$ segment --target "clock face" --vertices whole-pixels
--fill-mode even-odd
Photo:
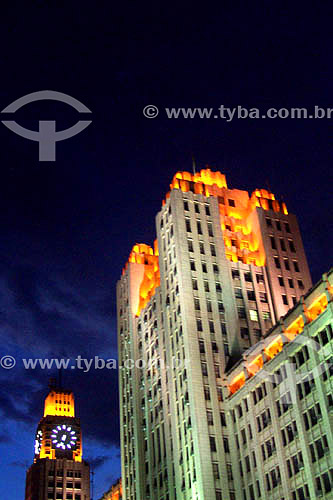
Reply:
[[[65,451],[66,450],[70,450],[75,448],[77,443],[77,438],[75,430],[73,430],[71,426],[68,426],[65,424],[59,425],[52,430],[51,438],[52,440],[52,447],[61,450]]]
[[[40,430],[38,430],[36,435],[35,444],[35,453],[37,456],[40,452],[42,443],[42,431]]]

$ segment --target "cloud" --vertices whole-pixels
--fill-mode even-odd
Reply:
[[[30,465],[28,461],[14,461],[9,464],[9,465],[13,467],[24,468],[22,469],[27,470],[29,466]]]
[[[102,455],[104,456],[99,456],[92,458],[93,457],[88,457],[87,460],[90,465],[91,470],[95,470],[99,468],[103,465],[109,460],[110,460],[110,456]]]

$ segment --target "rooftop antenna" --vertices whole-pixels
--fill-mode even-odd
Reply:
[[[192,161],[193,175],[197,174],[196,173],[196,163],[193,153],[192,154]]]

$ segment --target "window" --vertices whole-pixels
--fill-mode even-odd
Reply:
[[[199,340],[199,348],[200,354],[204,354],[205,352],[205,345],[203,340]]]
[[[204,280],[204,290],[207,292],[209,292],[209,284],[207,280]]]
[[[197,221],[197,230],[198,234],[202,235],[200,234],[202,234],[202,230],[200,221]]]
[[[282,251],[286,251],[285,241],[281,238],[280,239],[280,247]]]
[[[278,281],[280,286],[284,286],[284,281],[282,276],[278,276]]]
[[[281,231],[281,224],[279,220],[275,220],[277,230],[280,231]]]
[[[304,289],[304,285],[302,280],[297,280],[298,287],[301,289]]]
[[[219,270],[218,265],[214,263],[213,264],[213,272],[216,274],[218,274]]]
[[[271,248],[276,250],[276,245],[275,238],[272,236],[270,236]]]
[[[289,223],[285,223],[285,229],[287,233],[291,233]]]
[[[207,308],[207,312],[212,312],[212,305],[211,300],[207,300],[206,302]]]
[[[214,236],[213,231],[213,227],[211,223],[209,223],[207,224],[208,230],[208,234],[211,238],[212,237]]]
[[[240,277],[239,270],[233,269],[232,272],[232,278],[235,279],[239,279]]]
[[[211,254],[212,256],[216,256],[216,249],[214,244],[210,244],[210,248]]]
[[[292,280],[292,278],[288,278],[288,283],[290,288],[294,288],[293,278]]]
[[[235,297],[237,298],[241,298],[243,297],[241,288],[236,288],[234,289],[235,293]]]
[[[200,252],[201,254],[205,254],[204,247],[204,246],[203,242],[199,242],[199,246]]]
[[[261,303],[265,303],[269,302],[267,300],[267,294],[264,292],[259,292],[260,301]]]
[[[290,270],[289,260],[286,258],[282,259],[284,260],[284,266],[286,270]]]
[[[219,301],[218,302],[218,310],[220,313],[224,312],[224,306],[223,302]]]
[[[249,329],[246,327],[241,327],[240,332],[242,338],[248,338],[249,336]]]
[[[258,284],[260,283],[264,283],[264,278],[262,274],[256,274],[256,280]]]
[[[194,302],[195,310],[200,310],[200,302],[199,298],[194,298]]]
[[[191,271],[195,271],[196,269],[195,265],[195,261],[191,260],[190,263],[190,267]]]
[[[209,205],[205,205],[205,212],[207,216],[208,216],[212,215],[210,214],[210,210]]]
[[[288,300],[286,295],[284,294],[282,294],[282,301],[284,305],[288,305]]]
[[[290,250],[295,253],[296,252],[294,244],[292,240],[288,240]]]
[[[201,319],[197,319],[197,330],[201,332],[202,330],[202,323]]]
[[[215,437],[213,436],[208,437],[210,438],[210,448],[212,452],[216,452],[217,451],[216,448],[216,444]]]
[[[229,348],[228,344],[225,343],[224,346],[224,352],[225,356],[229,356]]]
[[[228,202],[229,206],[234,207],[235,207],[235,201],[232,199],[228,199]]]
[[[212,463],[213,469],[213,474],[215,479],[219,479],[220,475],[219,474],[219,470],[218,463],[214,462]]]
[[[205,386],[204,388],[204,392],[205,400],[210,400],[210,390],[208,386]]]
[[[192,284],[193,290],[198,290],[198,284],[197,279],[192,279]]]
[[[249,301],[255,301],[255,292],[251,290],[248,290],[247,292],[247,296]]]
[[[205,262],[202,262],[202,271],[203,273],[207,273],[207,266]]]
[[[252,282],[252,280],[251,273],[247,272],[248,273],[244,273],[244,278],[246,282]]]
[[[281,268],[280,261],[278,256],[274,256],[274,261],[276,268],[280,269]]]
[[[189,252],[193,252],[193,242],[192,240],[188,240],[188,250]]]
[[[239,318],[244,319],[246,319],[246,312],[244,307],[240,306],[239,308],[238,306],[238,314]]]
[[[186,226],[186,230],[187,232],[191,232],[191,226],[190,219],[186,219],[185,222]]]
[[[188,201],[184,200],[184,211],[189,211],[189,208]]]
[[[258,321],[258,312],[256,310],[250,309],[249,312],[250,316],[250,320],[253,321]]]
[[[224,449],[225,453],[229,453],[230,452],[229,447],[229,443],[228,438],[224,437],[223,440]]]
[[[208,376],[207,365],[207,363],[201,363],[202,371],[202,375],[204,376]]]
[[[200,214],[200,208],[198,203],[196,203],[194,204],[195,212],[195,213]]]
[[[223,412],[220,413],[221,426],[224,426],[222,427],[226,426],[226,420],[225,413]]]
[[[294,268],[295,272],[299,272],[299,266],[297,261],[293,261]]]
[[[214,424],[213,419],[213,415],[212,411],[207,411],[207,419],[208,425],[212,425]]]
[[[272,220],[269,218],[264,219],[266,220],[266,225],[269,227],[273,226],[272,225]]]

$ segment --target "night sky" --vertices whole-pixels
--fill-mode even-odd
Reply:
[[[134,242],[152,243],[155,235],[154,218],[177,170],[191,170],[191,154],[195,156],[198,169],[207,165],[226,174],[229,187],[250,190],[269,186],[279,199],[282,195],[290,212],[297,214],[314,283],[331,267],[332,229],[332,124],[330,120],[240,119],[229,122],[219,119],[167,119],[163,107],[190,107],[249,106],[265,110],[270,107],[332,107],[332,12],[324,11],[322,5],[308,7],[306,2],[241,2],[236,5],[224,1],[218,10],[209,3],[199,6],[154,2],[120,4],[113,2],[47,2],[39,1],[1,6],[0,109],[22,96],[40,90],[55,90],[76,97],[92,111],[92,123],[85,131],[69,140],[57,143],[57,162],[38,162],[38,144],[17,136],[0,124],[0,316],[1,356],[8,354],[17,357],[17,366],[11,370],[0,369],[0,500],[23,500],[26,468],[32,463],[35,430],[42,413],[49,378],[56,372],[48,370],[24,370],[21,359],[31,357],[116,357],[116,283]],[[83,429],[84,456],[95,464],[95,500],[110,486],[120,473],[118,423],[117,374],[116,370],[64,371],[63,384],[73,389]],[[76,123],[79,113],[64,104],[46,101],[25,106],[14,117],[20,124],[37,130],[39,119],[56,119],[58,131]],[[150,103],[161,108],[157,119],[146,119],[141,110]]]

